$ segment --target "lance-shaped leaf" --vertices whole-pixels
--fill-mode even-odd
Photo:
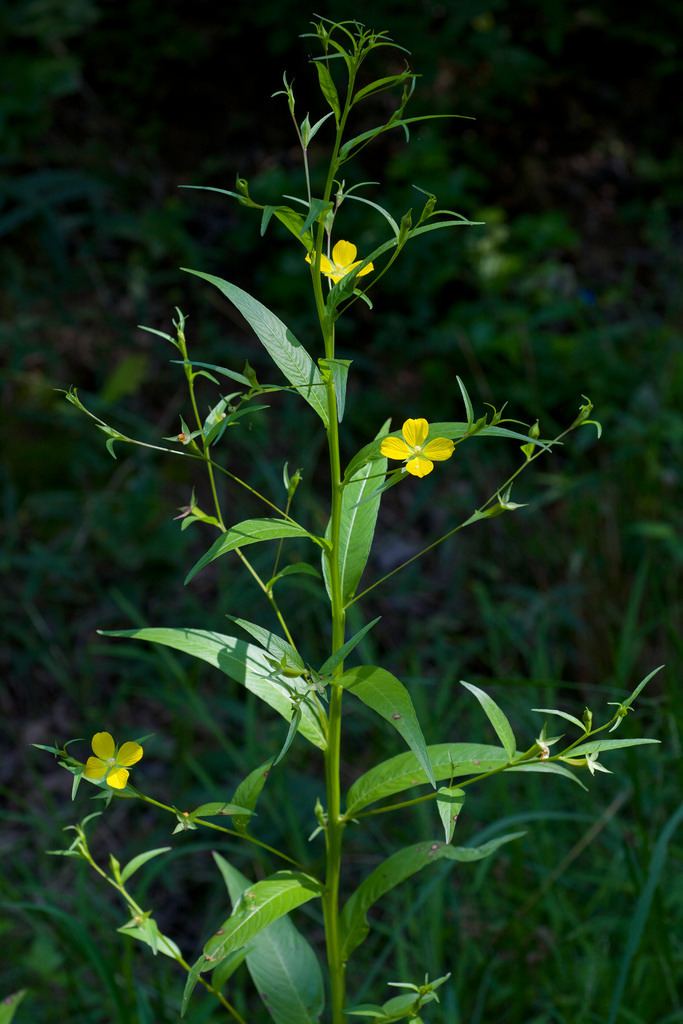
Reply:
[[[516,740],[508,719],[496,702],[484,691],[474,685],[461,680],[461,685],[471,692],[479,702],[488,718],[510,760],[515,757],[516,747]]]
[[[162,848],[158,848],[143,852],[130,860],[121,871],[121,881],[124,883],[141,867],[150,860],[164,853],[169,851],[172,847],[166,847]]]
[[[340,919],[342,957],[346,961],[367,936],[369,929],[366,914],[379,899],[396,886],[428,865],[443,859],[465,863],[481,860],[489,856],[505,844],[521,836],[523,831],[505,835],[477,847],[454,847],[438,841],[419,843],[393,854],[375,869],[360,885],[345,904]]]
[[[456,787],[443,787],[438,790],[437,803],[437,809],[444,827],[445,839],[446,843],[450,843],[453,837],[456,823],[465,799],[465,791]]]
[[[339,680],[344,689],[352,693],[394,727],[403,738],[414,754],[428,781],[435,787],[436,783],[425,740],[409,693],[404,684],[388,671],[376,666],[360,666],[343,673]]]
[[[354,782],[347,793],[346,804],[346,813],[352,816],[368,805],[416,786],[423,785],[429,781],[427,774],[413,752],[398,755],[383,762],[367,771]],[[460,743],[444,743],[428,746],[427,750],[435,780],[440,781],[484,773],[504,766],[507,762],[507,756],[501,748],[491,745]]]
[[[271,357],[290,384],[294,386],[318,414],[327,428],[329,422],[325,389],[318,369],[306,350],[285,324],[265,306],[242,289],[218,277],[186,268],[182,268],[214,285],[232,302],[248,322]]]
[[[259,798],[272,767],[272,761],[269,760],[259,766],[247,775],[237,787],[232,797],[232,802],[243,806],[253,813]],[[234,828],[241,832],[247,832],[250,817],[237,815],[233,819]]]
[[[378,616],[360,629],[333,654],[322,665],[319,670],[320,675],[325,676],[331,674],[339,663],[345,660],[346,658],[362,640],[369,631],[379,622],[381,617]]]
[[[623,707],[631,707],[636,699],[656,674],[658,674],[664,667],[664,665],[660,665],[649,673],[644,678],[637,686],[627,699],[623,703]]]
[[[16,1012],[26,995],[28,990],[24,989],[15,992],[5,997],[0,1005],[0,1024],[11,1024],[15,1016]]]
[[[265,928],[297,907],[321,895],[321,887],[315,879],[301,872],[281,871],[264,880],[251,885],[243,891],[235,905],[232,913],[204,946],[204,971],[212,969],[230,953],[246,944]]]
[[[345,408],[347,384],[349,370],[352,360],[335,358],[335,359],[322,358],[318,361],[324,374],[329,374],[334,386],[336,401],[338,422],[341,423],[343,419]]]
[[[318,75],[320,88],[322,93],[334,114],[336,122],[339,123],[341,112],[340,104],[337,90],[328,67],[323,61],[316,61],[315,65]]]
[[[361,466],[355,474],[349,477],[343,489],[338,552],[338,558],[343,600],[350,601],[357,589],[366,566],[372,545],[382,496],[381,491],[371,497],[381,482],[387,467],[387,461],[381,454],[375,461]],[[324,553],[322,562],[323,572],[327,589],[330,594],[329,566],[327,557]],[[388,419],[380,430],[374,443],[378,445],[387,432],[390,421]],[[329,524],[326,535],[330,534]]]
[[[204,555],[199,559],[186,576],[185,583],[189,583],[196,574],[217,558],[227,553],[251,544],[274,540],[296,537],[305,537],[316,540],[310,533],[296,523],[289,520],[264,518],[242,521],[220,535]]]
[[[276,1024],[316,1024],[324,1008],[324,984],[319,962],[314,950],[286,915],[274,922],[250,940],[246,948],[247,966],[259,994]],[[231,900],[235,905],[249,885],[248,880],[218,854],[213,855],[225,881]]]
[[[594,753],[606,752],[623,748],[654,744],[659,744],[661,740],[650,738],[638,738],[634,739],[602,739],[590,740],[572,748],[567,755],[573,757],[583,756]]]
[[[376,466],[378,461],[382,458],[380,450],[381,438],[369,443],[359,450],[349,463],[345,471],[344,477],[346,481],[358,472],[360,468],[371,462]],[[472,433],[472,437],[499,437],[516,440],[547,448],[551,442],[541,439],[531,439],[526,435],[510,429],[496,425],[484,425]],[[460,440],[471,432],[471,427],[465,422],[439,422],[430,424],[429,437],[441,437],[453,440]],[[401,431],[397,430],[385,436],[401,438]]]
[[[299,654],[288,641],[257,624],[228,614],[230,621],[241,627],[258,642],[261,647],[279,661],[285,658],[290,665],[305,670],[305,665]]]
[[[158,644],[186,653],[215,667],[256,695],[289,722],[293,713],[291,693],[301,694],[305,692],[305,684],[299,679],[285,679],[272,668],[272,656],[258,646],[230,636],[208,631],[193,629],[143,628],[134,630],[112,631],[100,631],[101,635],[136,639]],[[317,716],[307,703],[303,703],[299,732],[312,743],[322,749],[326,747],[326,740]]]

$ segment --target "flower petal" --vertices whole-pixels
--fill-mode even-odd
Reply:
[[[114,740],[110,733],[106,732],[98,732],[92,738],[91,746],[94,754],[98,757],[105,761],[114,757],[115,751],[115,745]]]
[[[385,437],[382,441],[380,447],[380,451],[383,456],[393,459],[404,460],[408,458],[411,454],[411,450],[402,438],[390,437]]]
[[[432,472],[434,466],[433,462],[421,455],[417,455],[408,460],[406,467],[407,471],[412,475],[422,478]]]
[[[364,266],[363,268],[357,275],[359,278],[364,276],[369,273],[374,271],[374,264],[371,262]]]
[[[357,252],[357,248],[354,244],[340,239],[335,245],[332,251],[332,258],[335,264],[340,268],[348,268],[351,263],[356,259]]]
[[[412,449],[423,445],[427,437],[429,430],[429,425],[427,420],[422,418],[416,419],[409,419],[404,422],[402,429],[403,436]]]
[[[444,438],[434,438],[427,443],[424,447],[422,453],[426,458],[435,461],[444,461],[451,457],[454,451],[454,441]]]
[[[321,254],[320,265],[321,274],[322,273],[328,276],[332,276],[335,273],[336,269],[334,265],[328,258],[325,254]]]
[[[109,766],[99,758],[90,756],[87,761],[84,772],[84,776],[89,779],[96,780],[102,780],[108,771]]]
[[[123,744],[116,755],[116,763],[120,766],[129,767],[137,763],[143,757],[143,749],[141,745],[133,741],[128,741]]]
[[[116,768],[108,774],[106,781],[109,786],[116,789],[125,789],[129,775],[127,768]]]

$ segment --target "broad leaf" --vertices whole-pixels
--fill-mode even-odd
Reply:
[[[428,776],[415,755],[411,752],[398,755],[381,763],[360,776],[351,786],[346,796],[346,813],[352,816],[368,805],[416,786],[428,783]],[[471,775],[484,773],[503,766],[507,763],[507,754],[499,747],[490,745],[459,743],[446,743],[428,746],[427,751],[436,781],[459,778]]]
[[[232,802],[241,805],[253,813],[272,766],[272,761],[269,760],[256,768],[239,783],[232,797]],[[246,832],[248,828],[250,817],[237,815],[233,819],[234,828],[241,832]]]
[[[415,712],[411,697],[403,683],[386,670],[375,666],[360,666],[343,673],[339,680],[341,685],[387,721],[398,731],[415,755],[429,782],[435,787],[436,783],[423,734]]]
[[[316,1024],[324,1008],[324,985],[319,961],[314,951],[288,917],[283,917],[270,925],[249,941],[246,950],[247,966],[258,992],[276,1024]],[[249,883],[247,879],[219,855],[214,856],[223,876],[233,904],[237,902]]]
[[[326,427],[329,423],[326,397],[322,379],[318,369],[306,350],[282,321],[265,306],[242,289],[218,277],[186,268],[182,268],[214,285],[234,304],[250,325],[265,348],[285,377],[317,412]],[[299,230],[303,229],[303,222],[301,218]]]
[[[189,583],[196,574],[217,558],[231,551],[256,543],[294,537],[304,537],[315,539],[310,533],[296,523],[283,519],[274,519],[265,518],[242,521],[221,534],[205,554],[199,559],[186,576],[185,583]]]
[[[465,791],[456,787],[443,787],[438,790],[437,803],[437,807],[444,829],[446,843],[450,843],[452,840],[456,823],[465,799]]]
[[[281,871],[262,881],[254,883],[244,890],[235,905],[232,913],[204,946],[204,970],[210,970],[232,952],[246,944],[268,926],[305,902],[321,895],[320,885],[311,877],[299,872]]]
[[[615,740],[604,739],[590,740],[585,743],[580,744],[569,751],[568,756],[575,757],[589,754],[610,751],[630,747],[653,744],[659,744],[661,740],[650,738],[638,738],[636,739],[613,739]]]
[[[396,886],[428,865],[442,859],[466,863],[480,860],[489,856],[503,845],[521,836],[523,831],[502,836],[478,847],[454,847],[438,841],[419,843],[399,851],[388,858],[367,877],[344,905],[340,920],[342,958],[346,961],[357,947],[363,942],[370,930],[366,916],[368,911],[379,899]]]
[[[502,710],[492,698],[484,691],[474,685],[461,680],[461,685],[471,692],[479,702],[488,718],[510,760],[515,757],[516,747],[516,740],[508,719]]]
[[[289,722],[292,717],[292,703],[289,693],[303,693],[306,687],[300,679],[285,679],[273,669],[271,656],[259,646],[223,634],[195,629],[145,628],[135,630],[113,631],[100,631],[102,635],[136,639],[158,644],[178,650],[204,661],[220,670],[232,679],[243,685]],[[326,740],[317,716],[306,702],[302,706],[302,717],[298,731],[312,743],[322,749],[326,747]]]
[[[387,460],[379,454],[375,461],[360,467],[354,475],[349,477],[343,489],[338,557],[343,599],[347,603],[354,596],[366,566],[372,545],[381,499],[381,492],[371,496],[381,482],[387,467]],[[327,588],[330,594],[328,557],[323,554],[323,572]],[[387,432],[390,420],[380,430],[376,439],[377,446]],[[329,524],[326,535],[330,534]]]

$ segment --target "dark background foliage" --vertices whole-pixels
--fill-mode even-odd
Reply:
[[[347,456],[388,417],[462,418],[455,374],[463,376],[476,403],[493,402],[551,435],[573,418],[586,392],[605,428],[601,442],[588,427],[524,479],[513,496],[528,507],[467,532],[371,596],[352,625],[383,615],[362,657],[379,659],[411,684],[428,740],[489,738],[486,724],[456,683],[462,677],[490,688],[530,739],[541,722],[529,706],[604,707],[662,661],[667,667],[624,729],[660,735],[662,750],[613,759],[614,776],[594,779],[589,795],[506,776],[473,793],[459,828],[462,842],[520,823],[530,834],[481,870],[438,871],[387,901],[350,980],[355,998],[381,1000],[385,982],[453,970],[434,1022],[606,1022],[682,1022],[681,842],[666,831],[680,802],[680,527],[683,371],[681,331],[682,147],[675,130],[683,9],[669,0],[640,5],[552,0],[423,2],[375,2],[371,22],[410,48],[419,79],[414,110],[472,116],[387,137],[349,170],[397,215],[418,202],[415,184],[483,225],[415,242],[375,293],[375,310],[357,309],[341,333],[340,348],[355,363],[345,427]],[[68,777],[28,744],[88,735],[103,726],[122,736],[154,731],[140,770],[151,793],[190,805],[227,796],[240,777],[275,750],[282,731],[215,673],[178,658],[103,641],[94,630],[140,622],[225,629],[226,612],[262,620],[268,610],[228,558],[183,590],[181,576],[209,541],[198,527],[181,534],[173,510],[205,485],[177,462],[120,447],[113,463],[97,433],[54,390],[74,383],[104,418],[151,441],[176,431],[184,389],[164,343],[135,329],[138,322],[165,329],[176,303],[188,313],[194,356],[240,369],[247,357],[265,380],[274,373],[237,316],[179,266],[215,272],[259,295],[314,350],[313,314],[301,251],[277,225],[260,239],[254,214],[210,193],[179,191],[181,183],[232,187],[238,171],[261,202],[303,190],[302,173],[282,100],[271,100],[285,69],[295,77],[301,113],[323,114],[307,64],[307,11],[291,2],[221,5],[205,0],[16,0],[2,7],[0,208],[3,378],[3,724],[7,737],[0,779],[7,802],[4,833],[1,995],[23,986],[31,990],[17,1021],[175,1022],[180,978],[114,932],[124,915],[83,868],[43,855],[64,842],[60,829],[92,809],[84,792],[70,805]],[[515,448],[479,440],[431,478],[385,496],[370,581],[472,509],[517,463]],[[325,458],[303,407],[287,395],[230,439],[221,456],[279,500],[281,463],[303,467],[299,514],[324,527]],[[194,833],[178,842],[163,871],[147,868],[140,895],[190,956],[226,910],[203,836]],[[259,819],[260,834],[308,859],[320,854],[305,842],[320,786],[316,760],[297,746],[266,792]],[[168,823],[126,803],[114,805],[94,831],[94,849],[122,857],[166,841]],[[434,814],[426,811],[354,836],[349,885],[384,854],[437,828]],[[291,586],[284,605],[311,661],[324,654],[325,610],[316,588]],[[347,777],[397,751],[393,735],[353,712],[346,726],[353,767]],[[344,212],[344,233],[366,251],[383,238],[383,222],[361,206]],[[265,1018],[239,975],[232,994],[255,1022]],[[231,521],[260,510],[229,490],[224,503]],[[223,851],[252,875],[269,867],[228,843]],[[220,1013],[199,997],[188,1020],[217,1022]],[[365,128],[388,110],[380,96],[359,118]],[[371,17],[320,4],[322,15]],[[320,940],[320,922],[309,914],[308,928]]]

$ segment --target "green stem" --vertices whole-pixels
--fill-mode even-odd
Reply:
[[[345,1024],[345,965],[342,958],[339,925],[339,897],[343,835],[345,824],[341,811],[340,763],[341,759],[342,687],[333,679],[329,707],[328,742],[325,754],[325,779],[327,808],[326,839],[326,871],[323,898],[323,910],[330,988],[331,1024]],[[328,555],[332,635],[331,652],[335,653],[345,642],[345,612],[339,561],[339,548],[342,506],[342,481],[336,396],[333,381],[327,380],[326,389],[329,422],[327,429],[331,483],[330,548]],[[335,346],[334,323],[328,314],[323,296],[320,266],[325,227],[322,220],[318,227],[311,269],[313,291],[326,358],[334,358]],[[329,202],[337,167],[342,137],[351,106],[356,69],[350,71],[345,104],[338,125],[323,195],[323,203]],[[343,662],[335,669],[335,676],[339,676],[343,670]]]

